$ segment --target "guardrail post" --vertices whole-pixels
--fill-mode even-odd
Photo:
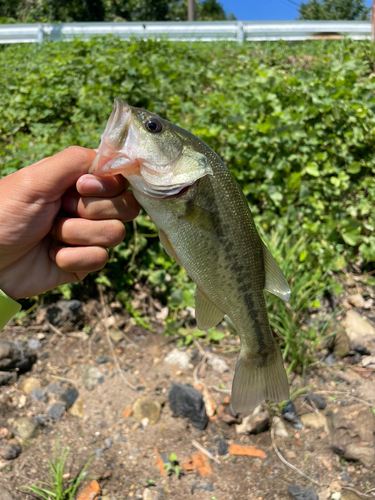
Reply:
[[[38,30],[37,37],[37,41],[38,43],[42,43],[44,39],[44,32],[43,25],[39,25]]]
[[[243,24],[242,22],[238,22],[237,25],[237,42],[241,44],[244,42],[245,36]]]

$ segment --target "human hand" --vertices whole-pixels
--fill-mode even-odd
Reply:
[[[139,206],[132,194],[127,191],[127,181],[121,176],[102,178],[86,174],[96,154],[93,150],[73,146],[59,153],[20,170],[0,180],[0,289],[15,300],[36,295],[60,285],[82,280],[88,273],[101,269],[108,260],[107,248],[114,247],[122,241],[125,235],[125,229],[122,223],[133,219],[138,215]]]

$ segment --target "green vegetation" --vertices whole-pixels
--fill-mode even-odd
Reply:
[[[132,21],[136,22],[157,21],[187,21],[187,0],[60,0],[0,0],[0,23],[11,23],[18,22],[25,23],[48,22],[71,22]],[[217,21],[231,19],[235,19],[234,14],[227,14],[218,0],[195,0],[195,19],[201,21]]]
[[[53,460],[53,461],[48,460],[50,470],[48,483],[40,481],[36,485],[24,486],[22,488],[31,492],[31,494],[37,498],[45,500],[73,500],[79,487],[87,477],[86,477],[85,473],[92,460],[92,456],[81,469],[76,477],[68,480],[64,480],[64,474],[66,471],[66,464],[70,452],[70,448],[64,447],[58,453],[59,443],[59,439],[57,439]]]
[[[318,296],[331,284],[327,272],[336,272],[353,262],[366,271],[372,270],[375,259],[375,154],[375,80],[374,76],[375,50],[370,42],[334,41],[319,41],[291,44],[285,42],[233,44],[229,43],[186,44],[163,41],[122,41],[110,37],[93,40],[6,47],[0,50],[0,114],[2,118],[0,125],[0,175],[5,175],[72,144],[96,148],[116,96],[131,104],[148,109],[196,134],[221,156],[244,190],[256,221],[268,241],[292,286],[293,295],[289,306],[285,307],[279,299],[270,298],[271,321],[280,334],[285,357],[301,367],[319,341],[319,333],[300,329],[309,308],[318,306]],[[169,306],[168,332],[179,332],[187,343],[200,333],[190,331],[179,317],[179,312],[194,303],[194,285],[172,259],[162,250],[155,227],[144,213],[134,224],[128,224],[126,240],[110,252],[110,263],[95,279],[114,290],[137,321],[143,321],[130,305],[130,291],[136,280],[147,284],[152,290],[153,295]],[[67,296],[80,291],[82,284],[60,288]]]
[[[165,469],[169,476],[170,475],[176,475],[178,479],[179,478],[182,470],[183,469],[179,464],[177,457],[173,452],[169,456],[169,460],[166,464],[165,462],[164,465]]]
[[[368,20],[370,15],[371,8],[366,6],[366,0],[309,0],[305,3],[302,2],[298,10],[299,14],[299,20]]]

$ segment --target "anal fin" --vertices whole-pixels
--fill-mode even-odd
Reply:
[[[198,328],[202,330],[208,329],[213,327],[217,325],[224,317],[224,313],[217,308],[201,291],[197,286],[195,297],[195,315],[197,323]]]
[[[266,246],[263,243],[263,251],[265,271],[265,282],[264,289],[277,296],[283,300],[287,302],[291,294],[291,291],[288,283],[283,273],[278,265],[276,261]]]

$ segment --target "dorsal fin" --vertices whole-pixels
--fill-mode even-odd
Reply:
[[[205,330],[216,326],[224,317],[224,313],[219,310],[197,287],[195,295],[195,314],[197,325],[200,330]]]
[[[266,246],[263,243],[263,249],[265,272],[265,282],[264,289],[277,296],[283,300],[287,302],[291,294],[291,291],[287,281],[276,261]]]

